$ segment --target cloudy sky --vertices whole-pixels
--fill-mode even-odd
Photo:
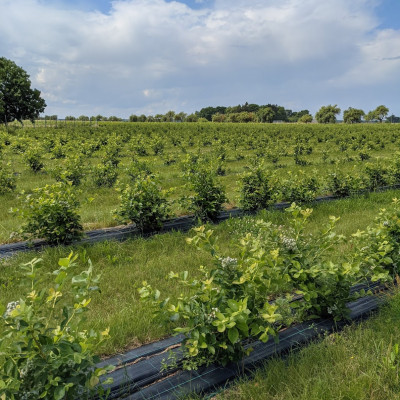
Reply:
[[[308,109],[314,114],[322,105],[337,104],[344,110],[350,106],[368,111],[381,104],[388,106],[392,114],[400,115],[400,0],[114,0],[0,0],[0,55],[13,60],[30,74],[33,86],[40,90],[47,103],[46,114],[56,114],[61,118],[67,115],[116,115],[124,118],[132,114],[149,114],[164,113],[169,110],[191,112],[206,106],[235,105],[246,102],[259,104],[274,103],[293,110]]]

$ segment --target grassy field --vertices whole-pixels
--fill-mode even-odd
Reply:
[[[97,125],[83,124],[61,124],[57,127],[12,128],[9,133],[0,130],[0,145],[1,165],[9,164],[17,179],[17,191],[0,195],[0,243],[9,242],[11,233],[16,231],[22,222],[8,209],[22,205],[15,195],[22,191],[29,193],[34,188],[55,182],[56,172],[68,170],[70,162],[85,174],[79,187],[81,203],[80,213],[85,230],[117,225],[118,221],[113,218],[112,211],[119,205],[118,194],[114,187],[97,187],[93,181],[93,168],[104,161],[111,153],[115,153],[119,163],[117,169],[120,185],[129,182],[128,170],[132,165],[133,160],[146,163],[152,172],[157,173],[162,189],[174,189],[170,195],[172,214],[182,215],[189,213],[178,200],[191,194],[182,175],[184,162],[197,163],[195,156],[215,169],[221,168],[217,179],[225,188],[228,199],[227,208],[239,205],[239,184],[241,175],[248,171],[251,165],[263,163],[269,177],[278,186],[283,188],[306,177],[313,177],[319,182],[315,195],[328,194],[326,179],[329,174],[337,170],[353,175],[362,174],[367,163],[384,166],[393,162],[400,143],[400,129],[394,124],[352,126],[346,125],[325,126],[317,125],[228,124],[102,123]],[[35,173],[30,169],[27,159],[31,153],[36,154],[44,165],[43,169]],[[276,190],[277,200],[284,200],[285,195]]]
[[[166,327],[159,326],[149,318],[149,311],[145,305],[140,303],[137,289],[145,279],[164,294],[173,299],[180,295],[180,289],[164,279],[170,271],[178,272],[188,270],[191,276],[195,276],[200,265],[210,268],[212,262],[209,255],[186,244],[185,238],[192,235],[174,232],[146,238],[133,239],[122,243],[116,242],[105,242],[92,245],[48,248],[42,252],[20,254],[12,258],[0,261],[0,302],[5,303],[17,299],[28,290],[19,284],[18,265],[28,261],[34,257],[42,257],[43,265],[40,273],[45,281],[52,278],[47,274],[56,269],[58,258],[67,256],[71,249],[80,255],[77,271],[83,269],[88,258],[92,260],[96,272],[101,273],[101,294],[94,295],[86,323],[87,328],[103,329],[110,326],[111,339],[103,348],[99,349],[99,353],[109,354],[154,340],[172,333],[173,325]],[[312,232],[317,231],[328,219],[331,214],[341,218],[337,226],[337,232],[348,236],[360,229],[364,229],[373,222],[380,208],[389,207],[393,198],[400,195],[400,191],[390,191],[382,193],[373,193],[369,195],[323,203],[315,206],[308,229]],[[229,220],[217,226],[213,226],[221,252],[227,256],[235,257],[238,251],[236,245],[239,239],[254,228],[255,220],[260,218],[272,221],[277,224],[285,224],[288,214],[280,211],[263,211],[258,216]],[[345,242],[341,247],[334,251],[338,258],[350,251],[349,245]]]

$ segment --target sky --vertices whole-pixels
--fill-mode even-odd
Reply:
[[[314,114],[322,105],[337,104],[343,111],[349,107],[360,108],[367,112],[382,104],[387,106],[391,114],[400,115],[400,0],[113,0],[0,0],[0,56],[10,59],[27,71],[34,87],[40,90],[47,104],[45,114],[63,118],[68,115],[114,115],[125,118],[132,114],[152,115],[169,111],[191,113],[203,107],[249,103],[281,105],[293,111],[307,109]]]

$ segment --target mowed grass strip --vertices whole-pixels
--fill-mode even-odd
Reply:
[[[354,324],[345,328],[343,332],[330,334],[321,340],[313,343],[302,349],[291,353],[288,357],[274,359],[266,363],[264,367],[258,370],[249,378],[239,381],[225,391],[215,396],[213,400],[356,400],[391,400],[400,399],[400,379],[399,360],[398,356],[392,363],[390,358],[396,344],[400,344],[400,293],[398,292],[377,314],[369,320],[358,325]]]
[[[58,258],[67,256],[70,251],[80,254],[76,268],[76,273],[85,268],[85,262],[89,257],[94,265],[95,272],[102,275],[100,285],[102,292],[94,295],[85,324],[88,329],[93,328],[97,330],[110,327],[111,340],[98,351],[103,354],[112,354],[127,348],[143,344],[173,333],[173,325],[163,328],[151,319],[151,311],[140,302],[137,290],[144,280],[160,290],[163,296],[170,297],[172,301],[180,295],[182,289],[169,281],[166,277],[170,271],[179,272],[187,270],[192,278],[197,275],[200,264],[209,268],[213,262],[210,255],[186,244],[185,238],[193,235],[190,233],[173,232],[145,238],[137,238],[122,242],[109,241],[92,245],[48,248],[40,253],[22,253],[9,259],[0,260],[0,302],[5,304],[27,294],[28,289],[19,284],[21,276],[17,266],[36,257],[43,258],[43,268],[39,271],[45,285],[54,278],[49,274],[57,268]],[[311,232],[317,232],[321,225],[326,224],[330,215],[341,217],[336,230],[348,236],[360,229],[364,229],[371,224],[381,208],[389,207],[393,198],[400,195],[400,191],[390,191],[354,198],[316,204],[308,227]],[[281,211],[262,211],[257,216],[232,219],[210,228],[215,230],[221,252],[227,256],[236,257],[238,250],[236,246],[239,239],[254,227],[255,221],[260,218],[284,225],[288,215]],[[336,251],[338,259],[349,250],[346,244]]]

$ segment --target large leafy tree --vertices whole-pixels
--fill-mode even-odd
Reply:
[[[33,122],[46,107],[46,103],[40,96],[40,91],[36,89],[31,89],[31,82],[27,73],[21,67],[17,66],[14,62],[3,57],[0,57],[0,122],[6,124],[16,120],[22,124],[24,119],[28,119]]]
[[[349,107],[348,109],[344,111],[343,116],[344,122],[347,123],[351,124],[356,123],[361,123],[361,120],[365,113],[363,110]]]
[[[336,115],[340,113],[340,108],[335,105],[330,105],[326,106],[322,106],[319,111],[315,114],[315,117],[319,124],[320,123],[336,123]]]

